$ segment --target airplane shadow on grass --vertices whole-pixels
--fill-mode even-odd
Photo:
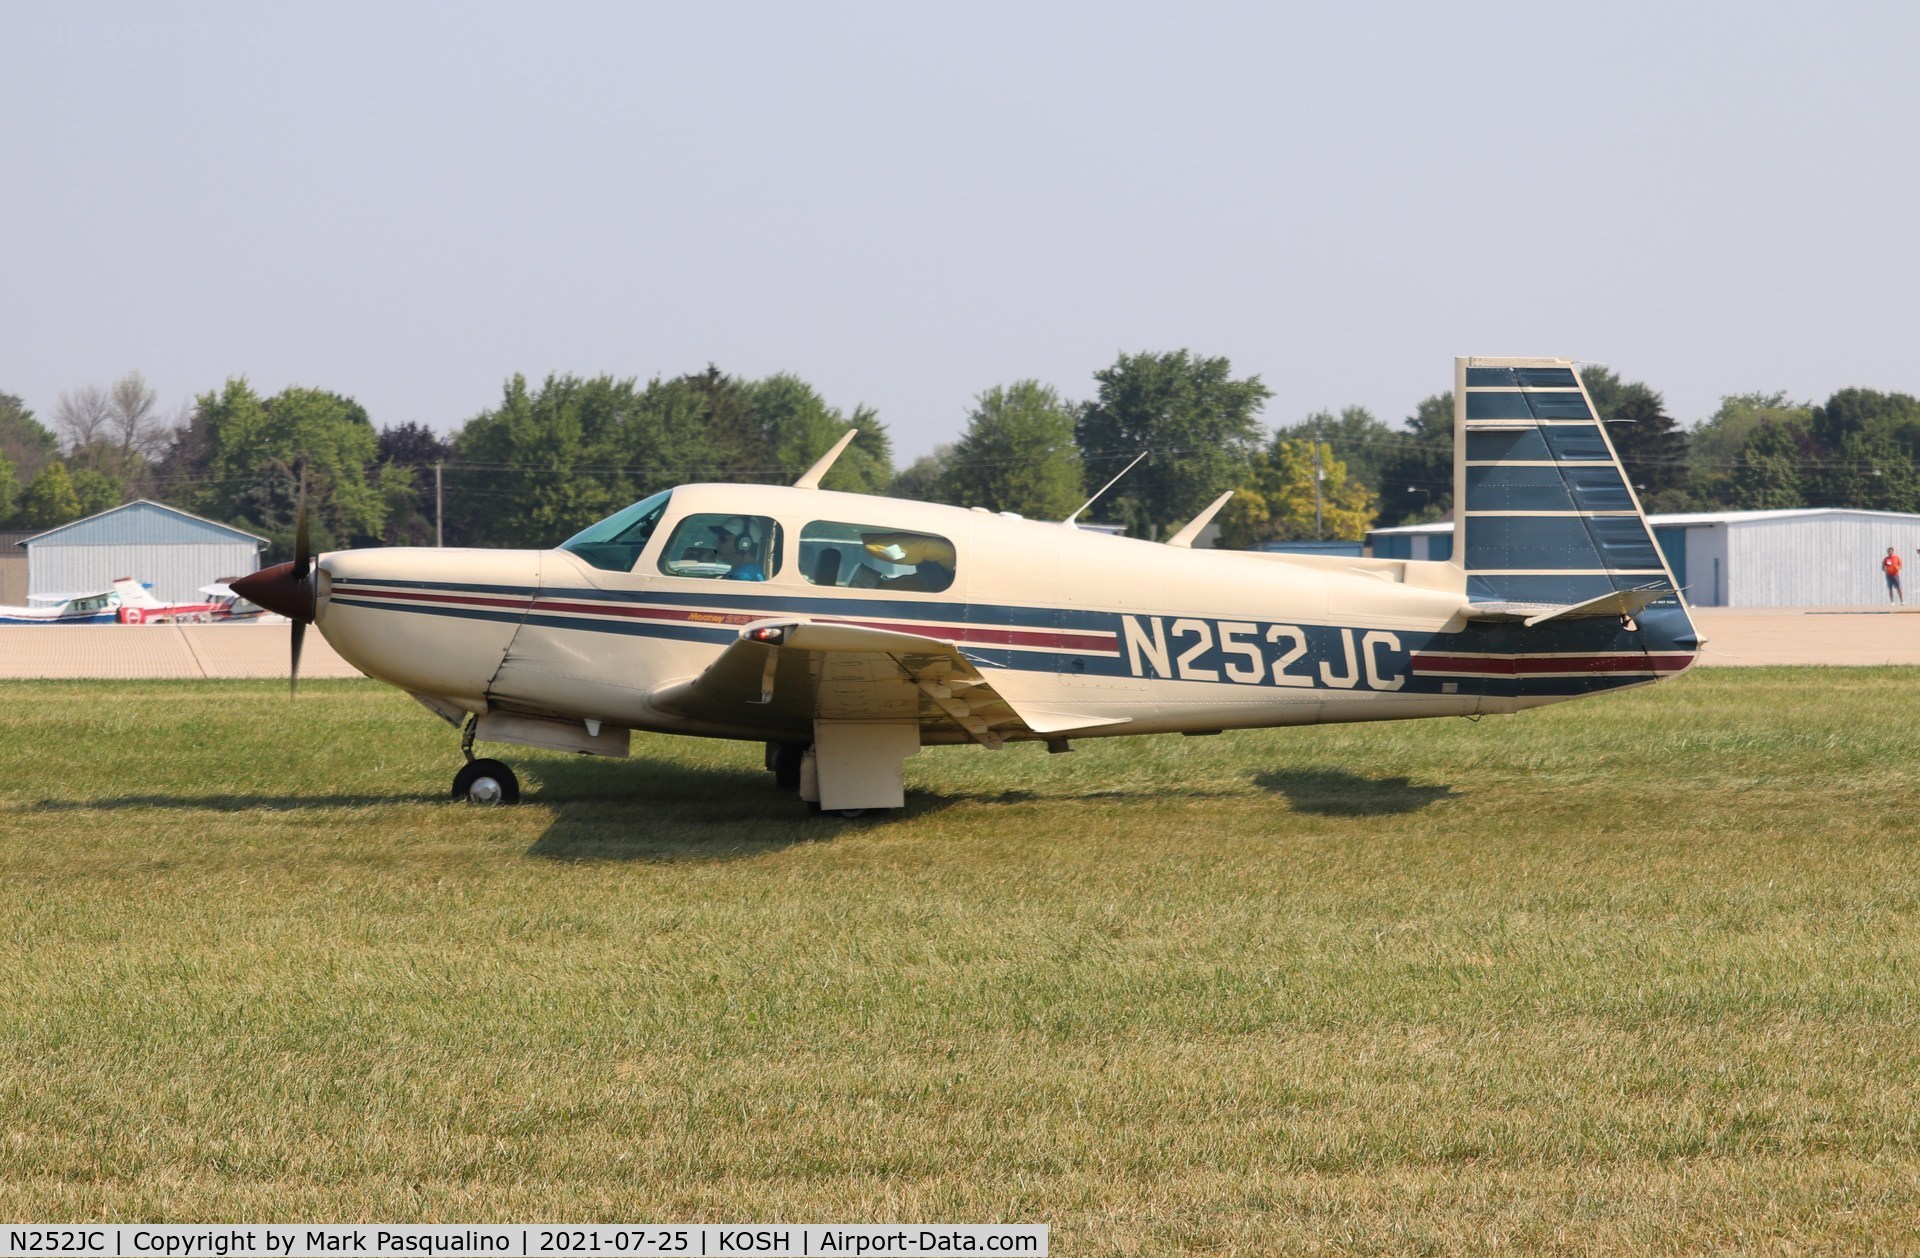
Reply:
[[[776,790],[765,771],[689,766],[679,762],[638,757],[626,762],[584,758],[527,760],[521,767],[531,786],[525,801],[548,808],[552,821],[525,854],[558,861],[722,861],[746,858],[899,821],[934,815],[956,805],[1221,798],[1242,794],[1232,784],[1148,787],[1055,795],[1020,789],[989,793],[910,790],[902,810],[872,812],[860,817],[810,813],[795,796]],[[1335,769],[1265,771],[1251,780],[1260,789],[1285,797],[1293,812],[1325,816],[1362,817],[1413,812],[1458,794],[1447,786],[1418,785],[1405,777],[1374,779]],[[40,800],[28,808],[46,812],[162,810],[224,812],[367,808],[446,801],[448,808],[459,807],[437,790],[324,794],[253,794],[240,790],[201,794],[139,794],[87,800]]]
[[[809,814],[796,796],[775,790],[768,775],[749,771],[690,768],[670,762],[639,760],[627,764],[581,759],[540,762],[541,799],[553,809],[554,821],[527,854],[559,860],[702,860],[733,859],[934,814],[960,804],[1140,800],[1228,797],[1243,793],[1229,785],[1101,791],[1054,796],[1019,789],[989,794],[909,790],[903,810],[873,812],[857,818]],[[1366,817],[1412,813],[1459,794],[1449,786],[1416,784],[1407,777],[1369,778],[1339,770],[1305,769],[1263,772],[1251,780],[1262,790],[1286,797],[1292,812],[1333,817]]]
[[[1375,779],[1337,770],[1307,769],[1265,772],[1252,776],[1251,782],[1264,791],[1285,797],[1294,813],[1336,817],[1384,816],[1415,812],[1460,794],[1449,786],[1416,784],[1404,776]],[[1058,798],[1093,801],[1226,798],[1243,796],[1243,791],[1225,784],[1215,787],[1200,786],[1126,790],[1091,791]],[[963,799],[1010,804],[1039,801],[1050,797],[1028,790],[1011,790],[988,796],[958,797],[944,802],[959,802]],[[907,811],[912,812],[915,800],[910,795]]]
[[[1263,772],[1254,776],[1253,782],[1264,790],[1285,796],[1294,812],[1326,816],[1353,817],[1403,814],[1419,811],[1438,801],[1459,797],[1459,793],[1449,786],[1417,784],[1407,777],[1369,778],[1339,770],[1304,769]]]

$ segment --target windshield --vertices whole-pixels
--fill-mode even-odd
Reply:
[[[660,521],[671,495],[671,490],[655,494],[581,531],[561,544],[560,549],[574,553],[596,568],[620,572],[631,571]]]

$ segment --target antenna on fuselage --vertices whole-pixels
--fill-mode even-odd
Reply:
[[[821,480],[837,459],[858,434],[858,428],[850,430],[821,458],[813,465],[794,483],[794,487],[816,489],[820,487]]]
[[[1097,491],[1062,523],[1068,527],[1077,529],[1077,518],[1119,481],[1150,453],[1149,449],[1142,451],[1123,469]]]
[[[1235,491],[1229,490],[1219,496],[1207,507],[1174,535],[1164,543],[1169,546],[1179,548],[1191,548],[1200,533],[1213,519],[1221,509],[1234,495]]]

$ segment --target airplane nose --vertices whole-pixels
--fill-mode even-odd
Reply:
[[[310,573],[296,575],[294,562],[285,562],[259,571],[231,582],[229,587],[240,597],[299,623],[312,623],[315,613],[315,584]]]

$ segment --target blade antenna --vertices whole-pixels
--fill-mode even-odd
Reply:
[[[820,487],[820,482],[846,448],[859,433],[859,429],[855,428],[849,430],[826,454],[813,465],[795,482],[794,487],[816,489]]]
[[[1143,450],[1116,475],[1097,491],[1062,523],[1071,528],[1078,528],[1077,518],[1111,488],[1123,478],[1142,460],[1151,452],[1151,448]]]
[[[1206,508],[1163,544],[1171,547],[1190,549],[1200,534],[1213,519],[1225,504],[1233,498],[1235,491],[1231,490],[1221,494]]]

